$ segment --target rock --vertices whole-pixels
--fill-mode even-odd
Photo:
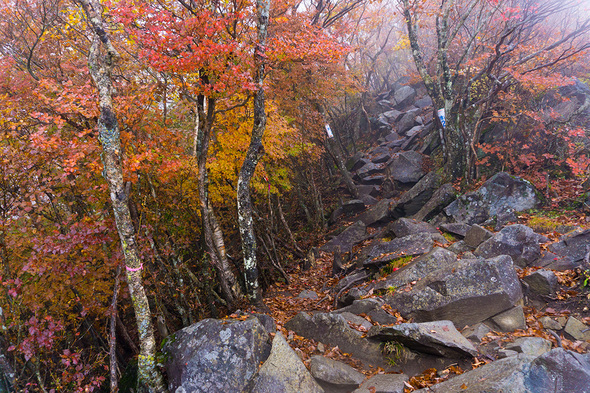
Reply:
[[[419,352],[428,354],[450,358],[456,358],[476,356],[478,352],[469,341],[458,332],[452,322],[443,320],[423,323],[405,323],[394,326],[373,326],[366,336],[383,341],[396,341],[408,348]]]
[[[348,227],[341,233],[323,245],[319,250],[326,252],[331,252],[340,251],[345,252],[351,249],[353,245],[361,241],[365,238],[366,234],[366,225],[362,221],[358,221],[352,225]]]
[[[494,330],[505,332],[510,332],[521,329],[526,329],[526,322],[522,306],[517,306],[496,315],[490,318],[490,322],[492,323]]]
[[[365,376],[351,367],[343,363],[321,356],[315,356],[311,357],[310,367],[310,371],[313,376],[326,393],[346,393],[358,388],[364,380]]]
[[[385,325],[397,323],[397,318],[386,312],[382,309],[383,301],[381,298],[367,298],[363,299],[355,300],[349,305],[340,309],[333,311],[333,313],[342,313],[347,312],[358,315],[365,314],[369,316],[374,322]]]
[[[413,137],[419,134],[424,128],[424,126],[419,124],[413,127],[404,134],[409,138]],[[415,119],[416,124],[420,118],[420,120],[421,120],[420,116]]]
[[[460,240],[450,245],[447,249],[447,250],[452,252],[456,254],[459,254],[473,251],[473,248],[469,246],[462,240]]]
[[[173,392],[242,392],[247,385],[252,382],[258,370],[259,364],[267,359],[271,349],[270,336],[266,330],[257,318],[252,317],[243,321],[227,320],[205,319],[175,333],[163,348],[168,357],[166,367],[169,383],[169,390]]]
[[[362,337],[362,333],[351,328],[346,320],[342,315],[334,313],[317,313],[311,316],[304,312],[300,312],[285,324],[285,328],[293,331],[299,335],[327,344],[339,347],[341,351],[352,354],[355,357],[368,363],[369,364],[382,367],[386,366],[379,343]]]
[[[360,212],[364,210],[366,206],[362,200],[354,199],[356,200],[351,200],[346,202],[342,205],[343,213],[346,214],[355,214]]]
[[[512,257],[514,264],[520,267],[525,267],[530,265],[540,257],[540,247],[539,243],[540,235],[536,234],[531,228],[518,224],[505,227],[491,238],[484,242],[475,250],[474,254],[481,257],[488,258],[500,255],[508,255]]]
[[[510,357],[517,356],[518,354],[518,352],[514,350],[504,349],[505,348],[500,348],[497,352],[497,359],[502,359]]]
[[[439,231],[433,226],[425,222],[417,221],[412,219],[404,218],[400,218],[394,222],[389,225],[392,231],[396,237],[402,237],[415,234],[422,233],[434,233],[439,234]]]
[[[390,203],[393,202],[389,199],[383,199],[356,218],[367,226],[388,222],[392,220],[389,214],[390,210]]]
[[[303,290],[297,297],[297,298],[304,299],[309,299],[316,300],[319,298],[316,292],[309,290]]]
[[[398,134],[402,136],[407,136],[407,132],[419,123],[416,122],[416,117],[420,114],[420,110],[416,108],[406,112],[397,122],[395,126]]]
[[[337,313],[341,315],[345,318],[345,320],[351,324],[363,327],[364,329],[368,330],[374,325],[366,319],[350,312],[344,311],[345,312],[340,311],[342,312]],[[357,301],[359,300],[354,300]]]
[[[590,392],[590,359],[589,355],[582,355],[558,348],[537,357],[521,354],[496,361],[455,377],[449,380],[427,388],[418,390],[416,392],[428,393],[432,392],[439,393],[457,392],[478,393],[504,392],[525,393],[558,392]]]
[[[407,216],[410,216],[417,213],[432,197],[441,184],[441,177],[434,171],[427,174],[416,184],[409,190],[404,193],[397,202],[392,207],[392,216],[396,218]]]
[[[371,161],[375,164],[379,164],[387,162],[390,158],[390,154],[380,154],[374,156]]]
[[[512,307],[521,300],[522,296],[521,286],[513,266],[511,258],[507,256],[500,256],[492,259],[482,260],[459,260],[451,267],[444,267],[429,274],[416,283],[409,292],[399,292],[387,298],[386,302],[399,311],[405,317],[413,317],[419,322],[438,320],[451,320],[457,327],[462,328],[466,325],[473,325]]]
[[[404,382],[408,381],[409,377],[404,374],[376,374],[363,383],[359,389],[353,391],[353,393],[403,393],[405,386]]]
[[[477,248],[480,244],[489,239],[493,236],[493,233],[482,227],[474,223],[466,233],[464,240],[466,245],[473,248]],[[496,254],[492,256],[497,256]]]
[[[578,230],[563,236],[560,241],[549,245],[548,250],[556,254],[557,256],[566,260],[573,266],[580,266],[582,263],[587,252],[588,252],[587,248],[590,243],[590,229],[585,230]],[[582,266],[585,268],[590,268],[590,266]]]
[[[428,201],[412,218],[421,221],[429,219],[433,217],[440,212],[447,206],[456,199],[456,193],[451,183],[446,183],[436,190],[432,196]]]
[[[507,344],[505,348],[511,350],[528,355],[535,356],[539,356],[551,350],[552,346],[552,342],[541,337],[517,337],[513,343]]]
[[[472,326],[468,327],[461,332],[462,335],[468,339],[477,342],[481,342],[484,336],[492,331],[488,326],[482,323],[479,323]]]
[[[359,152],[352,157],[346,162],[346,166],[349,171],[354,172],[358,171],[360,169],[371,162],[370,160],[366,158]]]
[[[422,109],[426,107],[432,106],[433,103],[431,98],[429,96],[425,96],[425,97],[415,101],[414,105],[419,108]]]
[[[399,288],[411,282],[420,280],[429,274],[440,269],[451,268],[457,261],[457,255],[443,248],[437,247],[431,251],[417,258],[405,266],[392,273],[383,281],[377,284],[376,289],[381,289],[391,287]]]
[[[378,203],[378,200],[375,198],[369,195],[360,195],[359,197],[361,201],[366,205],[364,206],[370,206],[374,205]]]
[[[542,325],[544,329],[559,330],[561,330],[563,327],[559,322],[555,320],[548,316],[544,316],[544,317],[539,318],[539,321]]]
[[[372,185],[357,185],[357,189],[360,196],[362,200],[362,196],[367,195],[374,197],[376,197],[380,195],[380,189],[378,186]]]
[[[552,271],[548,270],[540,269],[523,278],[523,281],[528,284],[530,291],[540,295],[544,295],[547,296],[555,294],[558,287],[558,283],[557,276]]]
[[[584,341],[590,340],[590,332],[589,327],[577,319],[573,317],[569,317],[565,326],[564,331],[575,339],[577,340]]]
[[[388,111],[381,114],[380,116],[383,116],[389,124],[391,124],[397,122],[404,114],[405,113],[394,109],[389,111]],[[398,139],[400,138],[395,138]]]
[[[385,175],[374,174],[376,175],[371,175],[361,179],[361,183],[364,185],[381,185],[385,179]]]
[[[567,351],[561,348],[556,348],[540,356],[533,361],[530,366],[524,380],[526,388],[531,392],[590,392],[590,357],[588,354],[582,355],[571,351]]]
[[[288,344],[280,332],[277,332],[273,340],[271,352],[269,357],[260,368],[256,382],[251,392],[254,393],[298,393],[302,392],[319,393],[325,392],[317,383],[311,375],[299,357]]]
[[[480,224],[506,210],[510,208],[516,211],[521,211],[536,208],[540,201],[532,184],[520,178],[512,176],[504,172],[500,172],[488,180],[476,191],[462,195],[445,209],[445,213],[457,222],[464,222],[470,224]]]
[[[390,174],[393,179],[402,183],[414,183],[419,181],[424,176],[423,163],[423,157],[420,153],[413,151],[405,151],[396,154],[393,159],[389,167]]]
[[[369,162],[362,167],[356,171],[358,178],[363,179],[368,178],[373,175],[378,174],[383,172],[385,168],[384,165],[380,164],[376,164],[372,162]]]
[[[397,238],[387,242],[376,243],[369,247],[366,258],[363,263],[365,266],[370,265],[386,263],[403,256],[424,254],[429,252],[433,249],[434,242],[431,234],[425,233],[418,233],[420,234],[406,236],[401,238]]]
[[[400,110],[407,106],[413,102],[416,96],[416,91],[412,87],[408,86],[403,86],[396,90],[394,94],[394,98],[396,103],[393,107]]]
[[[440,225],[440,228],[446,232],[447,232],[453,235],[459,236],[463,238],[465,237],[467,232],[471,227],[470,225],[463,223],[446,223],[448,224],[444,224]]]

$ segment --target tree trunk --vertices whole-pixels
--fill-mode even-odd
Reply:
[[[244,269],[246,290],[249,300],[255,304],[261,302],[261,296],[258,281],[258,273],[256,251],[256,239],[254,230],[250,183],[257,164],[264,152],[262,139],[266,126],[265,97],[264,92],[265,65],[264,63],[270,4],[270,0],[256,0],[257,12],[257,27],[258,39],[254,53],[256,66],[255,82],[259,85],[254,98],[254,124],[249,147],[238,177],[237,196],[238,221],[244,260]]]
[[[197,100],[197,113],[195,129],[196,141],[194,150],[196,154],[198,171],[197,183],[202,221],[203,235],[206,249],[217,272],[223,294],[229,309],[233,308],[236,301],[241,295],[240,287],[228,261],[222,232],[209,200],[208,189],[208,173],[206,167],[213,123],[215,115],[215,99],[209,98],[205,101],[205,96],[199,96]],[[205,102],[207,102],[207,107],[205,110]]]
[[[108,35],[102,17],[102,10],[97,0],[79,0],[86,14],[93,33],[93,37],[88,59],[90,72],[98,90],[100,113],[98,124],[99,139],[102,147],[103,175],[108,183],[115,221],[122,247],[125,262],[126,276],[137,322],[140,344],[140,352],[138,356],[138,364],[139,378],[148,388],[150,392],[168,392],[155,360],[156,346],[148,300],[142,281],[143,264],[139,256],[135,233],[128,206],[129,187],[125,187],[122,166],[122,152],[118,122],[112,105],[112,71],[119,56]],[[100,53],[101,42],[104,54]]]

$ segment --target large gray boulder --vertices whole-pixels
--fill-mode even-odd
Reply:
[[[442,393],[456,392],[477,393],[518,393],[571,392],[590,393],[590,358],[588,354],[582,355],[560,348],[556,348],[538,357],[522,354],[498,360],[428,388],[415,391],[425,393],[429,392]]]
[[[558,262],[563,265],[577,266],[581,266],[585,269],[590,268],[590,267],[585,264],[584,259],[589,250],[590,240],[590,229],[585,230],[577,230],[572,233],[567,234],[561,237],[560,241],[552,244],[548,246],[548,250],[555,254],[557,259],[552,263],[556,263]],[[550,265],[546,268],[553,268]]]
[[[392,219],[390,216],[390,205],[393,201],[389,199],[383,199],[356,218],[367,226],[376,225],[374,224],[385,223],[391,221]]]
[[[416,121],[417,116],[420,114],[421,110],[417,108],[408,111],[400,118],[396,124],[396,128],[397,132],[401,135],[406,135],[408,131],[418,124]]]
[[[376,374],[362,384],[362,386],[358,389],[353,391],[353,393],[404,393],[405,383],[410,378],[404,374]]]
[[[453,265],[444,267],[429,274],[416,283],[409,292],[401,291],[389,296],[386,300],[394,309],[398,309],[405,318],[413,317],[418,322],[441,320],[450,320],[460,329],[467,325],[472,325],[513,307],[522,297],[521,286],[515,271],[511,258],[507,256],[500,256],[492,259],[471,259],[459,260]]]
[[[422,233],[433,233],[438,234],[440,233],[435,227],[428,223],[407,218],[401,218],[388,225],[393,233],[394,233],[396,237],[402,237],[415,234]]]
[[[402,109],[412,103],[416,97],[416,91],[412,87],[408,86],[403,86],[396,90],[394,94],[394,98],[396,103],[395,108],[398,109]]]
[[[396,218],[413,215],[420,211],[423,206],[432,198],[435,192],[440,186],[442,183],[442,179],[440,175],[433,171],[427,174],[409,190],[404,193],[400,198],[391,208],[391,215]]]
[[[229,392],[241,393],[248,384],[252,382],[258,371],[259,365],[267,359],[270,353],[271,345],[270,337],[267,331],[257,318],[252,317],[243,321],[229,320],[205,319],[173,334],[163,348],[168,358],[166,365],[169,383],[169,390],[173,392]]]
[[[474,252],[475,255],[485,258],[489,258],[501,255],[508,255],[512,257],[514,264],[520,267],[525,267],[530,265],[540,257],[541,253],[539,241],[544,237],[537,234],[529,227],[519,224],[514,224],[506,227],[487,240],[480,244]]]
[[[364,375],[346,364],[321,356],[315,356],[311,357],[310,368],[310,372],[324,390],[328,393],[344,393],[349,392],[359,387],[365,379]]]
[[[451,269],[457,262],[457,254],[440,247],[436,247],[431,251],[417,258],[411,262],[392,273],[383,281],[378,282],[375,287],[376,289],[391,288],[389,287],[399,288],[411,282],[420,280],[433,272],[443,269]]]
[[[393,179],[402,183],[417,183],[425,174],[423,167],[423,155],[415,151],[404,151],[406,152],[397,153],[394,157],[389,166],[390,175]]]
[[[442,211],[446,207],[456,199],[456,192],[454,188],[451,183],[447,183],[442,185],[439,189],[435,191],[431,198],[424,204],[416,214],[414,214],[412,218],[419,220],[427,220],[433,217]]]
[[[330,252],[339,251],[346,252],[350,250],[354,244],[361,241],[365,238],[366,234],[366,225],[362,221],[358,221],[346,228],[343,232],[336,236],[326,243],[320,248],[321,251]]]
[[[434,245],[433,234],[427,233],[419,233],[417,234],[394,239],[388,242],[381,242],[371,245],[366,253],[366,257],[363,263],[367,266],[368,265],[383,264],[403,256],[421,255],[430,252]]]
[[[537,207],[540,202],[535,188],[530,182],[504,172],[500,172],[489,179],[476,191],[464,194],[444,209],[446,215],[452,218],[457,222],[464,222],[470,224],[480,224],[491,218],[510,209],[517,211],[521,211],[531,209]]]
[[[285,328],[293,331],[299,335],[308,338],[330,345],[337,346],[344,352],[352,354],[355,357],[372,365],[384,367],[387,367],[379,342],[365,338],[360,331],[355,330],[350,327],[347,321],[341,314],[331,313],[316,313],[312,316],[304,312],[300,312],[285,324]]]
[[[299,357],[288,344],[280,332],[277,332],[273,340],[271,353],[260,369],[255,384],[250,393],[298,393],[302,392],[317,393],[323,393],[324,391],[314,379]]]
[[[451,358],[470,357],[475,356],[479,353],[475,348],[455,327],[452,321],[439,321],[420,323],[405,323],[394,326],[373,326],[369,331],[367,336],[382,341],[395,341],[400,343],[412,350],[433,355]]]

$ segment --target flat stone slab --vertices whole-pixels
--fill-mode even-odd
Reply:
[[[378,243],[371,246],[367,254],[367,258],[363,262],[365,266],[386,263],[403,256],[412,255],[419,255],[427,253],[431,251],[434,245],[434,242],[431,234],[425,233],[416,234],[394,239],[388,242]]]
[[[435,322],[417,323],[406,323],[393,326],[373,326],[368,333],[368,337],[376,338],[382,341],[396,341],[413,350],[424,353],[452,358],[477,356],[478,352],[472,344],[463,336],[457,330],[451,321],[433,321]]]

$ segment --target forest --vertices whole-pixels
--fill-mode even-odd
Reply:
[[[590,85],[590,2],[566,0],[3,0],[0,9],[0,326],[0,372],[5,392],[167,392],[167,381],[160,365],[160,348],[167,335],[206,318],[222,318],[240,309],[266,312],[265,295],[275,283],[288,283],[313,262],[315,250],[331,227],[330,214],[347,199],[360,197],[348,162],[392,129],[378,122],[388,92],[405,84],[422,90],[431,100],[429,133],[418,137],[430,156],[425,165],[453,184],[457,192],[471,190],[500,170],[528,179],[543,195],[545,208],[554,211],[587,209],[590,118],[577,116],[590,108],[590,95],[574,111],[557,89]]]

